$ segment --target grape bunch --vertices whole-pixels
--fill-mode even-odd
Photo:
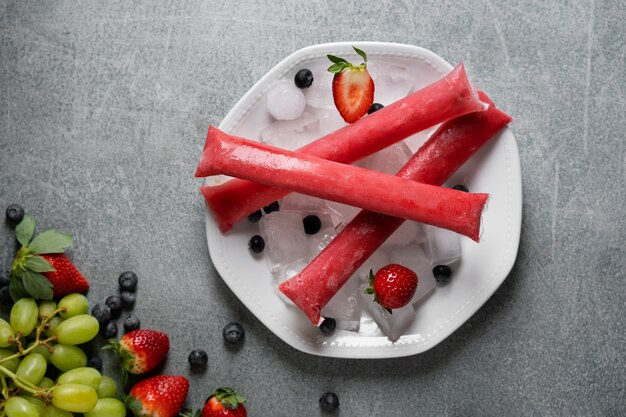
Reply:
[[[126,409],[124,403],[116,398],[118,392],[115,380],[101,374],[97,369],[89,367],[87,355],[79,346],[95,338],[99,330],[99,321],[88,313],[88,301],[85,295],[74,293],[65,296],[58,301],[21,298],[13,305],[8,322],[0,317],[0,415],[10,417],[72,417],[74,413],[82,413],[86,417],[126,417]],[[58,374],[55,381],[48,376]]]

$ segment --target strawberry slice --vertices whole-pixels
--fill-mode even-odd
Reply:
[[[26,214],[23,219],[16,227],[16,238],[21,245],[11,266],[11,277],[9,289],[11,297],[15,301],[21,298],[30,297],[37,299],[51,299],[55,297],[61,297],[71,293],[85,293],[89,288],[89,283],[77,269],[69,258],[63,253],[72,243],[72,237],[51,229],[34,236],[35,226],[35,220],[32,215]]]
[[[333,98],[335,105],[343,119],[348,123],[354,123],[367,113],[373,103],[375,87],[373,80],[367,70],[367,56],[363,51],[353,46],[356,53],[362,57],[364,62],[359,65],[354,65],[342,58],[331,55],[326,55],[333,64],[328,69],[328,71],[335,74],[332,85]]]

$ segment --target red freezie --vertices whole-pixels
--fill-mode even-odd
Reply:
[[[458,116],[485,110],[486,106],[478,97],[468,80],[462,63],[443,78],[380,110],[321,138],[299,149],[299,153],[307,154],[342,163],[351,163],[363,158],[416,133]],[[234,179],[217,186],[202,186],[201,191],[222,232],[230,231],[233,224],[245,218],[251,213],[288,194],[290,191],[240,179]],[[195,174],[197,178],[209,175],[205,163],[205,151]]]
[[[204,151],[204,172],[208,175],[224,174],[358,207],[447,229],[465,235],[478,242],[481,214],[489,195],[481,193],[469,193],[416,182],[399,177],[273,147],[227,134],[214,127],[210,127]]]
[[[297,275],[280,284],[279,289],[301,309],[315,325],[319,324],[321,310],[357,270],[405,220],[365,210],[359,213],[331,242],[316,258]],[[487,111],[463,116],[444,123],[424,144],[396,175],[400,177],[429,184],[441,185],[466,161],[491,138],[511,121],[511,117],[494,107],[490,100],[484,93],[480,92],[482,100],[491,104]]]

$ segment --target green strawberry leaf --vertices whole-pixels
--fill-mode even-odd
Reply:
[[[369,287],[365,289],[364,292],[366,294],[372,294],[374,293],[373,288]]]
[[[36,256],[29,256],[26,260],[25,264],[25,268],[33,272],[41,273],[44,272],[53,272],[57,270],[44,258],[40,256],[34,255]]]
[[[40,234],[34,238],[29,246],[30,250],[30,253],[35,254],[62,253],[72,244],[72,236],[55,231],[57,230],[50,229]]]
[[[53,296],[52,284],[41,274],[28,270],[24,270],[21,275],[24,288],[33,298],[38,299],[51,300]]]
[[[35,220],[33,216],[29,214],[26,214],[20,223],[16,227],[16,237],[19,243],[23,246],[27,245],[31,240],[34,233],[35,227]]]
[[[22,298],[28,298],[29,296],[24,287],[21,277],[13,275],[10,281],[9,292],[12,299],[15,302]]]
[[[350,67],[350,64],[344,63],[338,63],[331,65],[327,70],[332,73],[336,74],[340,73],[345,69]]]
[[[236,409],[239,405],[246,402],[246,398],[244,396],[237,393],[231,388],[225,387],[220,387],[215,390],[214,394],[226,408]]]
[[[367,56],[365,52],[360,49],[353,46],[353,48],[357,54],[361,56],[363,59],[366,64],[367,62]]]
[[[330,61],[336,64],[341,63],[348,63],[348,61],[343,58],[338,57],[333,55],[328,54],[327,56]]]

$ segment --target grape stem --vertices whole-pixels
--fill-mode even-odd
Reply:
[[[0,364],[0,372],[7,376],[11,378],[18,387],[36,396],[40,396],[42,389],[23,379],[18,376],[5,367]]]
[[[9,390],[7,385],[6,380],[4,375],[0,374],[0,380],[2,384],[2,394],[5,399],[8,399],[9,397]]]

